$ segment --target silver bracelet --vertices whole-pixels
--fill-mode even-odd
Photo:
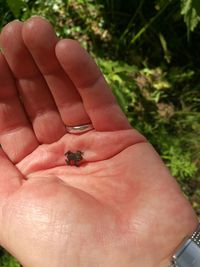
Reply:
[[[180,245],[172,259],[172,265],[169,267],[194,267],[200,267],[200,223],[197,228],[193,234],[192,235],[192,236],[186,238],[181,245]]]

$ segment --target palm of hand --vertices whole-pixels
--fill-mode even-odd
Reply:
[[[70,266],[76,266],[80,253],[83,259],[89,254],[90,258],[82,262],[79,266],[91,266],[96,265],[101,257],[102,266],[105,266],[114,249],[117,255],[115,259],[109,266],[130,266],[135,265],[152,266],[159,264],[155,261],[155,250],[165,245],[166,238],[161,238],[158,244],[152,245],[152,236],[155,232],[155,225],[160,223],[157,214],[157,209],[162,218],[174,215],[180,203],[175,207],[170,195],[166,188],[173,183],[163,165],[163,178],[157,170],[160,160],[143,138],[132,130],[112,132],[89,132],[81,136],[71,136],[67,134],[53,144],[40,146],[16,165],[27,179],[14,194],[10,196],[4,207],[6,212],[4,219],[10,222],[5,232],[9,232],[12,237],[6,245],[9,247],[17,243],[18,249],[22,246],[22,255],[18,252],[17,256],[23,264],[24,250],[26,246],[28,251],[36,248],[37,265],[42,266],[40,260],[44,261],[44,254],[51,255],[51,263],[47,262],[48,266],[65,265],[66,258]],[[84,159],[80,166],[66,166],[64,156],[67,147],[84,149]],[[167,256],[169,248],[159,252],[159,260]],[[36,261],[34,253],[23,266],[33,266],[29,263]],[[170,191],[177,195],[177,187]],[[162,237],[165,227],[163,224],[163,229],[159,230]],[[145,258],[141,255],[148,250],[148,254]],[[166,209],[165,204],[169,210],[169,214],[165,214]],[[142,237],[138,235],[143,231]],[[93,253],[91,246],[95,248]],[[137,255],[137,261],[133,260]],[[144,161],[146,170],[144,171]],[[153,256],[152,260],[149,255]]]
[[[129,128],[128,124],[119,111],[119,117],[111,96],[110,104],[110,114],[112,121],[107,122],[105,114],[107,106],[103,106],[100,112],[96,111],[92,105],[98,105],[102,94],[97,91],[98,99],[85,100],[85,108],[92,120],[96,130],[78,136],[66,134],[62,126],[58,127],[58,135],[51,130],[45,134],[46,142],[42,145],[34,141],[32,137],[26,142],[31,146],[24,146],[16,156],[15,149],[10,148],[7,144],[7,139],[2,139],[2,145],[5,141],[5,150],[17,167],[16,169],[2,152],[2,166],[0,170],[3,178],[6,168],[6,177],[0,181],[1,203],[0,221],[1,225],[0,240],[1,244],[14,254],[26,266],[74,266],[110,266],[142,266],[146,267],[165,266],[172,251],[171,243],[178,243],[188,229],[189,221],[194,218],[189,229],[193,229],[196,222],[195,217],[190,207],[182,196],[176,184],[153,149],[140,134]],[[84,158],[79,167],[65,165],[64,153],[69,150],[73,151],[80,150],[84,152]],[[169,225],[177,232],[176,237],[170,232]],[[42,139],[41,129],[36,135],[37,139]],[[32,123],[33,130],[37,128],[35,119]],[[179,223],[184,221],[184,226],[179,230]],[[88,98],[87,87],[83,97]],[[93,109],[94,117],[89,113]],[[85,121],[85,113],[81,119]],[[119,118],[115,120],[114,116]]]

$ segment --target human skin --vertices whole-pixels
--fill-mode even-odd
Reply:
[[[195,213],[174,179],[154,149],[143,136],[131,127],[116,102],[110,89],[94,61],[76,41],[67,39],[58,40],[49,22],[40,17],[34,17],[24,22],[14,21],[5,26],[0,35],[0,46],[4,52],[0,56],[0,142],[2,146],[0,154],[0,244],[19,260],[23,267],[169,267],[171,256],[184,237],[191,234],[197,226],[198,222]],[[79,151],[85,152],[79,167],[66,165],[64,154],[68,151]],[[65,125],[78,125],[92,122],[94,130],[78,135],[66,133]]]

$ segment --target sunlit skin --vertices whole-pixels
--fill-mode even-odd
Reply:
[[[0,142],[2,146],[0,157],[0,244],[16,257],[24,267],[167,267],[174,250],[185,236],[192,233],[197,225],[197,217],[172,176],[156,152],[143,135],[132,129],[116,102],[111,90],[93,60],[77,41],[67,39],[59,40],[48,22],[40,17],[34,17],[24,22],[14,21],[5,26],[0,36],[0,46],[4,52],[0,56]],[[66,151],[84,151],[84,156],[79,167],[66,165]],[[65,125],[80,125],[92,123],[95,129],[78,135],[66,133]]]

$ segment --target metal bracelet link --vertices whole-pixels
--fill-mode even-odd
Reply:
[[[200,249],[200,223],[197,228],[193,234],[189,237],[188,238],[187,242],[185,239],[185,243],[182,244],[184,248],[184,244],[187,244],[189,242],[194,242]],[[170,266],[168,267],[182,267],[178,265],[176,260],[176,256],[173,256],[172,262]]]
[[[193,241],[200,247],[200,224],[199,224],[195,232],[192,234],[191,239]]]

